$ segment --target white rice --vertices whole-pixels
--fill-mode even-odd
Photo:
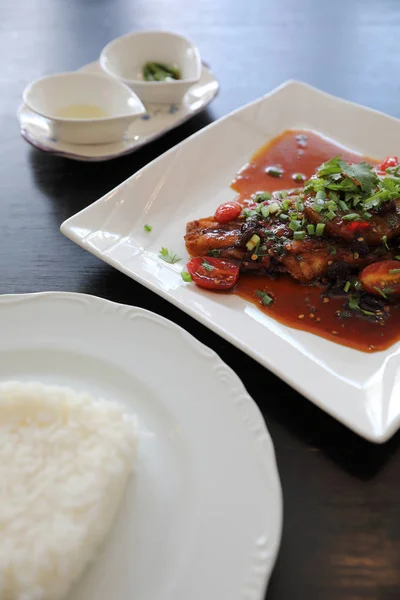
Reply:
[[[73,583],[79,578],[98,548],[112,524],[130,474],[136,447],[136,422],[134,416],[128,416],[121,405],[74,392],[70,389],[31,383],[8,382],[0,384],[0,600],[59,600],[67,595]]]

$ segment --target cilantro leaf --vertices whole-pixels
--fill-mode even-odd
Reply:
[[[220,250],[218,249],[213,249],[208,252],[208,255],[212,257],[219,257],[220,255]]]
[[[205,270],[209,272],[213,271],[214,267],[214,266],[210,264],[207,260],[203,260],[202,265],[202,266]]]
[[[342,170],[342,166],[339,164],[343,162],[341,159],[341,154],[340,154],[322,164],[318,169],[317,174],[318,177],[325,177],[329,175],[336,174],[340,174]]]
[[[169,264],[173,264],[181,260],[181,258],[175,254],[174,253],[170,253],[168,249],[163,247],[162,247],[160,252],[158,256],[163,260]]]
[[[368,316],[376,316],[374,312],[365,310],[360,307],[359,304],[359,298],[356,296],[350,296],[348,304],[350,309],[355,310],[357,310],[367,315]]]
[[[375,172],[372,170],[372,166],[364,161],[360,163],[350,165],[344,161],[339,161],[343,171],[347,176],[349,178],[355,179],[360,185],[362,190],[366,193],[371,193],[376,187],[379,181],[379,179]]]

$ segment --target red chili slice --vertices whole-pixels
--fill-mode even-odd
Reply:
[[[187,264],[187,269],[195,283],[202,288],[217,290],[224,290],[232,288],[237,282],[239,275],[239,268],[236,264],[224,259],[210,257],[197,257],[190,260]]]
[[[237,218],[241,214],[242,210],[242,206],[237,202],[228,202],[220,205],[217,209],[215,213],[214,217],[216,221],[222,224],[233,220]]]
[[[347,230],[352,232],[365,230],[366,229],[370,226],[370,224],[364,221],[354,221],[349,224],[346,228]]]
[[[382,171],[386,171],[387,168],[396,166],[400,163],[398,157],[394,156],[390,156],[385,159],[377,168]]]

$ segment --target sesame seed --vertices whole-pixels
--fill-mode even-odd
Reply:
[[[334,335],[338,335],[338,332],[334,330],[332,330],[332,334]]]
[[[321,320],[320,316],[319,318],[318,316],[316,319],[317,322],[320,322]]]
[[[357,241],[361,242],[365,240],[364,239],[363,237],[359,237],[358,239],[357,237]]]
[[[303,314],[299,314],[298,317],[300,319],[304,319],[305,315]]]
[[[323,301],[324,304],[329,303],[329,298],[325,297],[324,296]]]
[[[308,314],[309,318],[314,319],[314,314],[313,313],[309,313],[309,316]]]

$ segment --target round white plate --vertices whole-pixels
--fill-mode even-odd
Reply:
[[[112,159],[132,152],[157,138],[186,121],[207,107],[217,94],[220,85],[207,64],[202,63],[201,79],[188,90],[181,105],[146,105],[147,113],[131,124],[123,140],[114,143],[89,145],[72,144],[59,141],[52,136],[51,121],[35,113],[23,104],[19,108],[17,114],[20,124],[21,134],[26,141],[35,147],[43,151],[81,161],[103,161]],[[78,70],[90,73],[104,73],[97,61],[83,67]]]
[[[133,597],[142,600],[262,600],[278,549],[281,531],[282,509],[281,493],[273,447],[260,412],[233,371],[224,364],[216,354],[173,323],[142,309],[115,304],[95,297],[64,292],[0,297],[0,379],[32,380],[62,385],[123,402],[138,415],[140,430],[139,453],[134,474],[115,525],[100,555],[79,584],[69,600],[123,600]]]

